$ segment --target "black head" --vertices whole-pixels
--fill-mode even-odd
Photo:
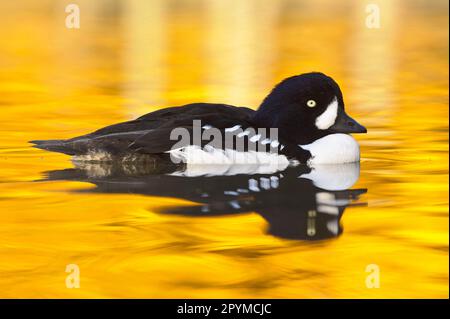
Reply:
[[[338,85],[332,78],[320,73],[313,72],[291,77],[286,79],[279,83],[265,99],[256,113],[254,120],[257,125],[263,127],[275,127],[279,128],[279,135],[282,139],[299,144],[306,144],[326,135],[336,133],[367,133],[365,128],[345,113],[342,93]]]

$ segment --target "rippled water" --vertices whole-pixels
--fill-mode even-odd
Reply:
[[[381,1],[381,29],[365,28],[365,7],[361,1],[123,1],[81,1],[81,29],[72,30],[64,28],[64,6],[61,1],[0,2],[0,257],[0,297],[276,297],[448,297],[448,5],[446,1]],[[272,86],[285,77],[315,69],[333,76],[341,86],[349,113],[368,128],[369,134],[356,137],[361,145],[362,159],[360,167],[340,168],[342,174],[360,179],[348,190],[326,190],[306,177],[302,168],[288,169],[276,181],[268,176],[175,177],[141,169],[103,165],[75,166],[68,157],[31,148],[27,141],[34,139],[66,138],[87,133],[99,127],[132,118],[158,108],[197,101],[222,102],[256,108]],[[66,289],[67,264],[77,264],[80,268],[81,289]],[[376,263],[380,271],[380,288],[366,288],[366,266]],[[231,192],[248,185],[254,179],[260,191],[234,198]],[[324,171],[323,177],[335,182],[338,172]]]

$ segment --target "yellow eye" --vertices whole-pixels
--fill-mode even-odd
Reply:
[[[308,100],[307,102],[307,106],[312,108],[313,107],[317,106],[316,105],[316,101],[314,100]]]

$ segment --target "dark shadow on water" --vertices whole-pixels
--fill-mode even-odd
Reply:
[[[169,165],[140,165],[101,163],[76,163],[76,168],[45,172],[46,180],[80,181],[95,184],[96,188],[80,190],[76,192],[108,193],[117,194],[137,194],[185,199],[200,204],[196,206],[191,205],[168,207],[161,209],[156,213],[181,215],[195,217],[228,215],[255,212],[262,216],[268,223],[267,232],[271,235],[282,238],[300,240],[319,240],[333,238],[339,236],[343,230],[340,220],[346,208],[352,205],[365,205],[365,203],[352,203],[368,190],[366,189],[350,189],[359,177],[359,164],[331,165],[312,168],[302,165],[276,172],[262,173],[257,167],[241,169],[237,175],[226,175],[237,173],[228,171],[222,172],[219,167],[209,166],[209,172],[204,171],[204,166],[197,170],[188,170],[184,167]]]

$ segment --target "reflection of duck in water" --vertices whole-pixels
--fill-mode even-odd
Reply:
[[[89,134],[65,140],[40,140],[32,141],[37,148],[72,155],[81,160],[112,161],[134,162],[143,156],[151,156],[179,161],[189,164],[234,163],[276,163],[276,170],[283,170],[292,162],[320,164],[330,164],[358,162],[360,158],[359,145],[349,133],[366,133],[366,128],[347,115],[345,111],[342,93],[337,83],[331,78],[321,73],[308,73],[287,78],[276,86],[264,100],[256,111],[247,108],[221,104],[199,103],[163,109],[145,115],[134,120],[105,127]],[[271,130],[278,132],[277,136],[272,136]]]
[[[160,165],[150,171],[149,165],[142,166],[107,163],[78,163],[78,168],[47,172],[47,180],[66,180],[83,181],[95,184],[97,188],[80,191],[107,193],[130,193],[186,199],[201,204],[197,206],[188,205],[184,206],[166,207],[158,212],[162,213],[195,216],[212,216],[253,212],[260,214],[269,224],[268,233],[281,238],[315,240],[336,237],[343,231],[339,221],[346,207],[367,190],[363,189],[348,190],[359,178],[359,163],[321,166],[310,168],[304,165],[299,165],[271,175],[258,173],[257,166],[252,174],[246,166],[247,174],[235,174],[229,171],[227,175],[211,166],[209,173],[205,171],[190,171],[185,168],[167,163],[166,167]],[[221,174],[216,176],[213,172]]]

